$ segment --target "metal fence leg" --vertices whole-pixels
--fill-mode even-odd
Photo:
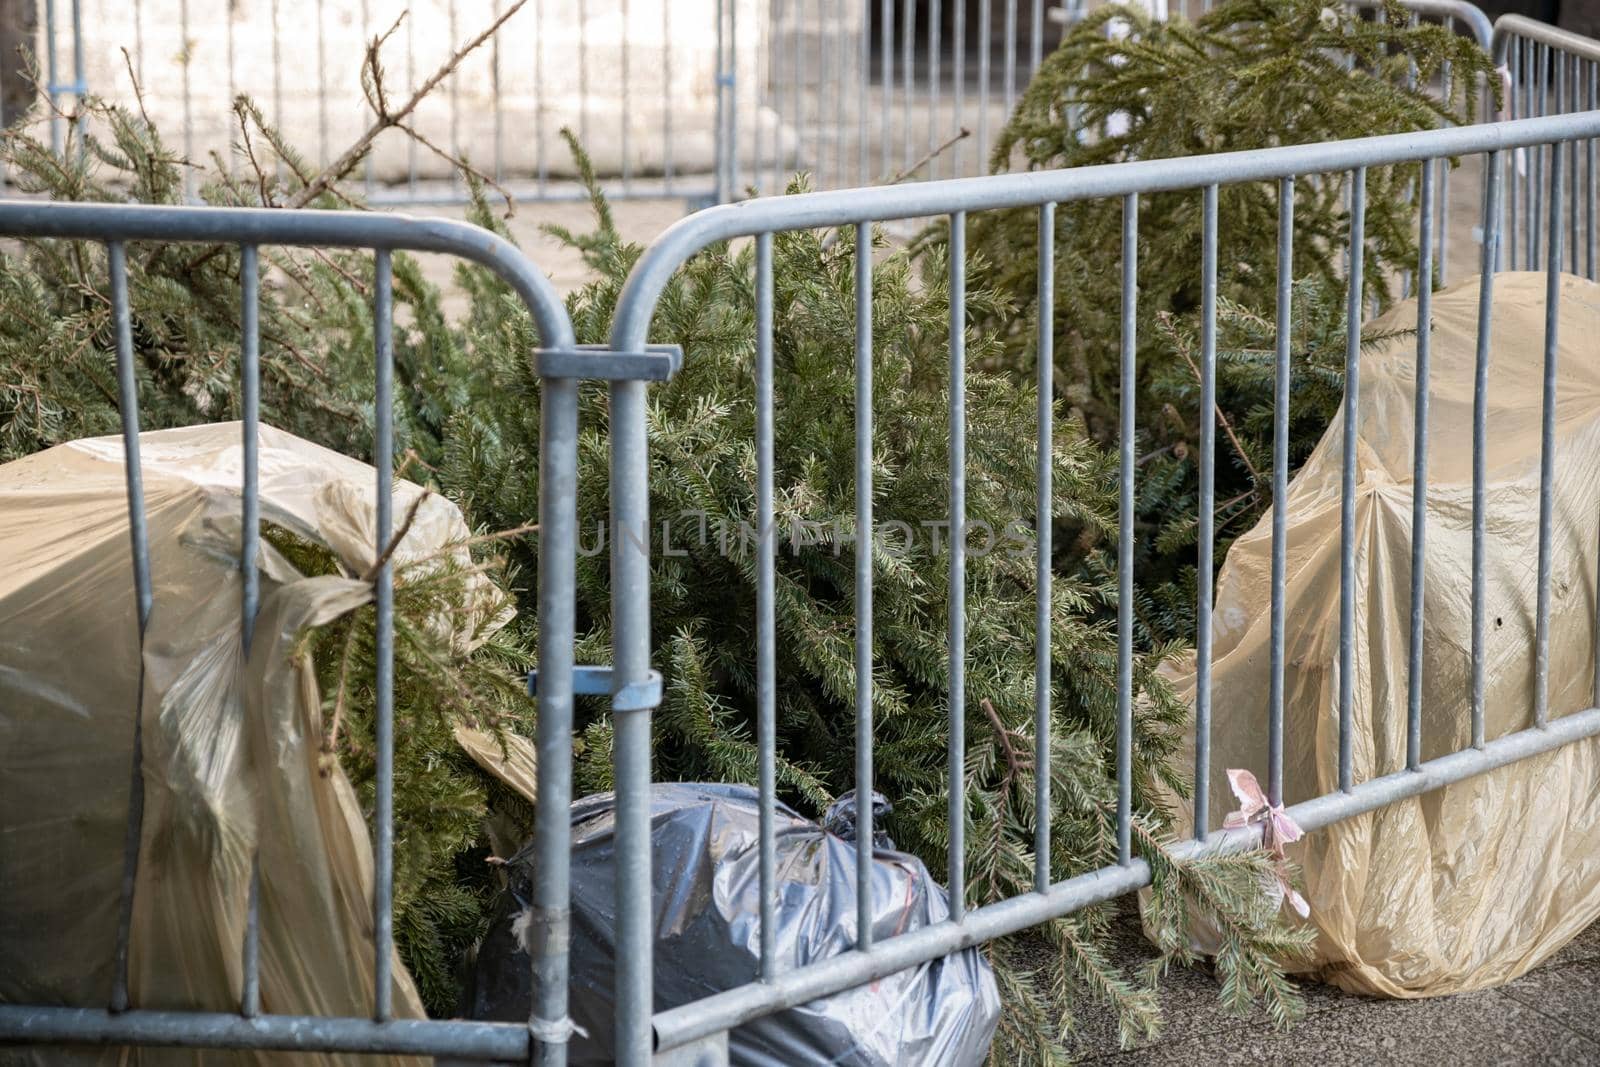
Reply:
[[[730,1060],[728,1031],[724,1031],[683,1046],[653,1056],[653,1067],[728,1067]]]

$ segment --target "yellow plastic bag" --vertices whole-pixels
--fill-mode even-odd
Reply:
[[[134,1007],[231,1011],[239,1004],[250,855],[259,846],[261,879],[260,991],[264,1012],[369,1017],[373,1002],[371,838],[353,789],[340,769],[320,775],[321,704],[312,666],[294,651],[299,633],[367,603],[371,584],[335,576],[304,578],[266,543],[261,549],[261,601],[250,656],[244,659],[240,628],[240,426],[236,423],[148,433],[141,438],[153,601],[141,665],[121,438],[80,440],[0,467],[0,1001],[101,1007],[109,1002],[128,804],[134,715],[141,708],[145,807],[130,948],[130,994]],[[374,468],[269,427],[259,436],[261,520],[326,545],[357,575],[373,562]],[[424,498],[394,556],[396,564],[436,556],[469,535],[457,508],[436,495]],[[375,1063],[370,1057],[142,1050],[128,1060],[114,1049],[75,1053],[82,1062]],[[535,778],[532,745],[512,744],[509,758],[468,730],[462,745],[485,767],[527,792]],[[424,1013],[411,979],[396,956],[392,994],[395,1016],[420,1019]],[[406,515],[422,488],[397,482],[395,515]],[[61,1063],[62,1050],[33,1050],[33,1063]],[[474,632],[470,621],[436,620],[457,634]],[[482,611],[496,610],[485,584]]]
[[[1600,741],[1590,739],[1320,830],[1288,850],[1302,867],[1318,941],[1312,968],[1325,980],[1352,991],[1397,997],[1446,994],[1501,984],[1539,964],[1600,915]],[[1358,421],[1353,719],[1356,782],[1403,770],[1406,754],[1416,337],[1401,335],[1362,355]],[[1543,272],[1496,275],[1488,394],[1486,731],[1489,739],[1532,726],[1545,289]],[[1477,279],[1433,296],[1421,754],[1428,760],[1470,746],[1472,415],[1479,284]],[[1594,704],[1596,564],[1600,548],[1600,363],[1593,355],[1600,328],[1600,286],[1572,276],[1561,279],[1548,699],[1552,719]],[[1284,792],[1289,805],[1337,790],[1341,417],[1336,418],[1289,488],[1285,652]],[[1265,782],[1269,678],[1271,515],[1230,547],[1216,592],[1210,828],[1218,829],[1232,802],[1226,769],[1247,767]],[[1372,326],[1376,333],[1414,329],[1417,305],[1408,300]],[[1193,661],[1172,673],[1179,695],[1193,701]]]

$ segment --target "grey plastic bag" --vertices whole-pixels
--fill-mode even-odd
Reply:
[[[737,785],[669,783],[652,787],[655,1008],[660,1011],[756,980],[759,955],[758,805],[755,790]],[[991,968],[979,949],[969,949],[849,991],[746,1024],[731,1034],[732,1063],[760,1067],[838,1064],[853,1067],[926,1067],[982,1064],[999,1023],[1000,1003]],[[780,804],[776,812],[776,948],[780,972],[851,950],[856,941],[856,861],[853,799],[843,798],[828,814],[832,834]],[[613,795],[599,793],[573,805],[571,1017],[589,1036],[574,1035],[569,1053],[573,1067],[613,1062]],[[530,902],[536,859],[526,847],[506,864],[509,883],[493,925],[477,953],[465,1008],[473,1018],[525,1021],[531,999],[529,961],[513,929]],[[948,918],[948,898],[919,858],[875,844],[872,883],[874,936],[879,940]]]

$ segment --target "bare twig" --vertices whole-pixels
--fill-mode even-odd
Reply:
[[[368,49],[366,65],[373,78],[373,92],[368,98],[376,113],[374,122],[334,163],[325,168],[286,204],[292,208],[303,207],[312,202],[332,185],[347,175],[369,151],[377,136],[387,129],[403,125],[421,102],[474,51],[492,36],[504,23],[524,6],[527,0],[517,0],[484,30],[456,51],[427,79],[398,110],[390,112],[381,79],[381,69],[377,62],[379,48],[388,35],[375,39]]]
[[[888,185],[898,184],[913,175],[962,140],[972,135],[967,127],[960,127],[957,132],[940,145],[930,150],[919,159],[885,180],[881,180],[875,184]]]
[[[337,745],[338,734],[347,701],[349,672],[353,658],[357,628],[352,620],[347,632],[343,649],[334,708],[328,731],[323,740],[321,748],[323,756],[319,773],[323,778],[329,775]]]
[[[143,88],[137,76],[132,58],[127,48],[122,46],[121,50],[135,94],[135,98],[143,121],[146,127],[153,130],[155,126],[151,121],[146,108]]]
[[[257,178],[260,199],[263,207],[275,207],[270,191],[267,177],[255,153],[246,113],[246,106],[242,98],[235,101],[235,111],[239,118],[243,148]]]
[[[1221,405],[1213,403],[1215,414],[1237,453],[1251,475],[1252,480],[1259,483],[1263,478],[1251,461]],[[1178,350],[1193,373],[1197,382],[1202,382],[1201,371],[1190,355],[1186,347],[1179,344]]]
[[[514,527],[496,532],[478,535],[462,540],[450,542],[431,552],[407,561],[403,566],[410,569],[441,557],[453,554],[457,551],[479,544],[510,539],[538,531],[540,526],[536,523]]]
[[[906,180],[953,146],[971,135],[971,131],[965,127],[960,127],[957,133],[913,163],[887,179],[883,179],[873,184],[884,185],[896,185]],[[836,228],[821,242],[821,252],[827,252],[837,243],[841,230]]]
[[[507,208],[504,218],[510,218],[514,213],[514,198],[510,192],[486,173],[471,165],[465,158],[454,155],[434,143],[409,124],[395,123],[397,127],[440,158],[475,177],[498,192],[506,202]]]
[[[1001,746],[1008,768],[1004,778],[1002,791],[1008,794],[1011,782],[1023,771],[1032,768],[1032,760],[1019,755],[1012,744],[1012,733],[1005,726],[988,698],[981,698],[980,703]]]
[[[375,580],[382,569],[389,561],[412,526],[422,503],[432,495],[432,490],[424,488],[413,501],[409,507],[401,525],[391,538],[388,544],[359,579],[364,582],[371,582]]]

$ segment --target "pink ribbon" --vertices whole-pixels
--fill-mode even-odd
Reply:
[[[1309,916],[1309,904],[1290,882],[1286,867],[1287,859],[1284,846],[1300,839],[1304,835],[1302,830],[1281,804],[1271,804],[1252,772],[1246,769],[1229,769],[1227,773],[1231,788],[1240,803],[1240,809],[1225,817],[1224,828],[1239,829],[1261,822],[1263,846],[1274,855],[1273,875],[1269,878],[1268,890],[1281,902],[1286,899],[1302,919]]]

